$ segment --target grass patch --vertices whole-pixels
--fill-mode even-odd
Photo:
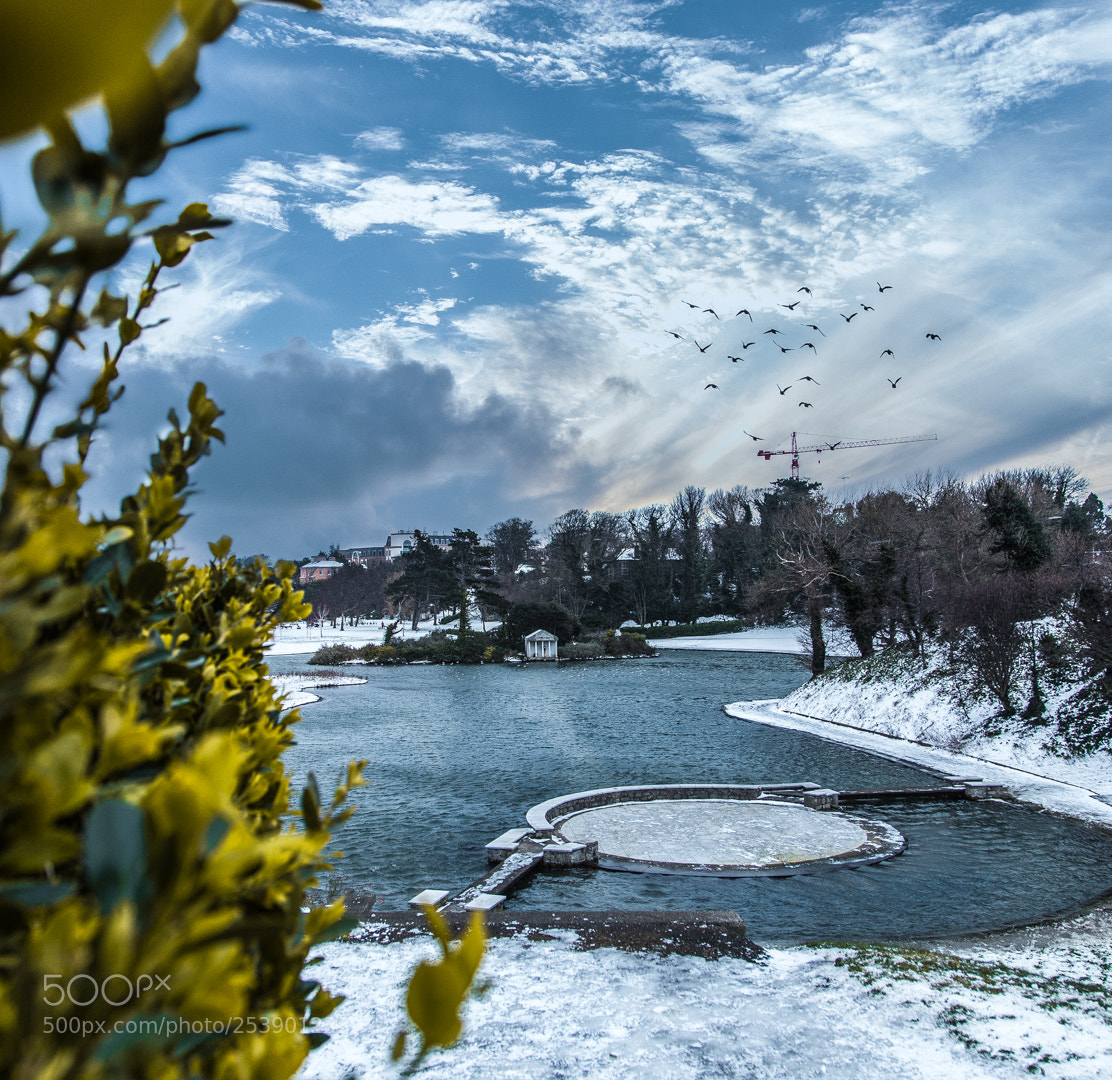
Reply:
[[[851,974],[871,995],[901,997],[908,1004],[935,1006],[938,1025],[972,1052],[984,1058],[1018,1063],[1034,1074],[1042,1074],[1044,1065],[1069,1059],[1068,1050],[1057,1057],[1039,1045],[1009,1046],[992,1039],[991,1033],[998,1021],[1017,1019],[1009,1008],[1050,1015],[1056,1025],[1069,1026],[1082,1019],[1112,1027],[1112,960],[1095,949],[1069,950],[1089,973],[1087,977],[1061,974],[1045,974],[994,960],[964,958],[944,953],[886,945],[867,945],[845,950],[833,960],[835,966]]]

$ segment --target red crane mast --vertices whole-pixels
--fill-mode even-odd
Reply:
[[[791,477],[799,480],[799,454],[813,452],[820,454],[824,451],[833,451],[837,449],[844,449],[937,440],[937,434],[858,440],[840,440],[807,446],[798,446],[797,441],[797,433],[793,431],[791,435],[791,449],[764,450],[758,449],[756,454],[768,461],[775,455],[791,455]]]

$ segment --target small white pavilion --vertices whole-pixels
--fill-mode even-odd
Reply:
[[[558,640],[556,636],[542,629],[539,629],[524,637],[526,657],[529,660],[556,660]]]

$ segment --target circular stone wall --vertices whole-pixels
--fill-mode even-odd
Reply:
[[[898,854],[907,846],[902,834],[884,822],[826,810],[820,811],[777,799],[662,798],[613,802],[608,796],[607,804],[580,809],[553,822],[556,834],[570,842],[598,841],[600,867],[630,871],[728,876],[773,876],[810,873],[877,862]]]

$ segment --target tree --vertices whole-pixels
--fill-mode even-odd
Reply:
[[[130,201],[133,180],[149,176],[180,146],[165,139],[166,117],[195,97],[199,53],[226,31],[240,11],[231,0],[139,0],[110,6],[55,0],[48,4],[6,4],[0,35],[0,139],[43,125],[49,142],[33,158],[34,185],[48,224],[1,268],[0,437],[4,468],[0,507],[0,889],[0,1070],[5,1076],[283,1077],[293,1075],[321,1033],[312,1030],[340,1001],[302,973],[314,944],[343,929],[343,902],[309,910],[306,891],[329,866],[325,848],[364,763],[352,763],[332,799],[324,800],[312,776],[300,800],[300,831],[287,825],[296,814],[282,760],[297,715],[283,715],[262,651],[278,622],[305,615],[290,563],[238,565],[226,536],[210,545],[211,561],[195,567],[171,546],[185,519],[192,469],[224,435],[216,425],[221,412],[200,383],[191,390],[185,423],[171,410],[145,481],[109,516],[92,520],[81,510],[87,452],[118,395],[118,366],[127,346],[148,330],[140,321],[156,302],[163,276],[222,225],[198,202],[160,226],[147,225],[159,203]],[[421,975],[417,996],[444,1002],[420,1024],[425,1046],[444,1041],[442,1017],[458,1008],[482,949],[480,931],[450,963]],[[67,351],[103,330],[100,372],[72,412],[52,401]],[[118,265],[142,236],[151,238],[155,253],[136,300],[90,291],[96,276]],[[108,141],[102,150],[87,149],[66,113],[93,96],[105,109]],[[206,1037],[181,1028],[120,1036],[115,1025],[161,1015],[199,1024]],[[176,10],[179,38],[156,65],[146,51]],[[234,1019],[266,1016],[267,1030],[235,1029]],[[86,993],[51,995],[78,978]],[[0,227],[0,255],[15,238]],[[153,984],[133,997],[142,974]]]
[[[534,557],[536,538],[533,522],[516,517],[512,517],[491,527],[487,535],[491,548],[492,565],[495,573],[501,576],[516,574],[519,568]]]
[[[982,509],[985,526],[992,538],[990,552],[1004,557],[1005,567],[1023,572],[1031,572],[1045,565],[1052,557],[1052,549],[1045,535],[1042,524],[1013,483],[1001,476],[996,478],[985,490],[982,499]]]
[[[556,604],[542,602],[522,601],[510,605],[505,614],[499,636],[507,648],[522,650],[524,637],[538,629],[546,630],[556,636],[560,644],[566,644],[574,640],[581,631],[581,626],[566,609]]]
[[[673,605],[673,564],[672,553],[673,533],[666,506],[651,505],[629,513],[627,518],[634,543],[634,559],[631,565],[627,586],[635,620],[642,626],[671,617]]]
[[[754,511],[752,499],[747,488],[737,485],[728,491],[717,489],[707,499],[707,509],[710,520],[710,545],[711,575],[721,610],[741,615],[746,610],[749,593],[753,586],[756,567],[757,531],[754,522]]]
[[[781,543],[778,553],[780,572],[774,579],[781,591],[789,592],[802,599],[806,616],[806,623],[801,635],[807,650],[806,662],[813,677],[822,674],[826,667],[827,650],[824,626],[824,613],[830,602],[830,573],[826,558],[830,521],[825,500],[816,499],[806,504],[796,506],[792,514],[790,527],[783,521]]]
[[[447,562],[459,598],[460,608],[459,630],[461,637],[470,629],[469,616],[471,589],[489,590],[492,583],[492,572],[490,564],[490,549],[482,543],[475,531],[453,528]]]
[[[419,530],[415,530],[413,546],[398,560],[402,569],[401,574],[391,581],[386,590],[386,596],[403,606],[407,599],[412,605],[412,630],[417,631],[421,610],[439,610],[441,601],[452,594],[454,577],[450,556],[433,543],[429,535]]]
[[[674,533],[679,563],[676,576],[677,596],[677,615],[683,622],[694,622],[702,612],[708,581],[708,570],[702,535],[703,513],[706,500],[706,489],[689,485],[675,496],[670,507],[671,522]]]

